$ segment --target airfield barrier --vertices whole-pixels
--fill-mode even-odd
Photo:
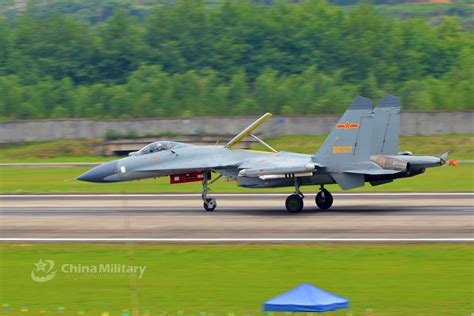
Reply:
[[[200,117],[188,119],[177,118],[165,119],[100,120],[78,119],[9,121],[0,122],[0,143],[43,141],[59,139],[90,139],[101,138],[111,131],[121,134],[126,134],[132,132],[137,136],[153,135],[154,136],[171,134],[178,135],[234,135],[256,119],[253,117]],[[442,112],[424,112],[402,111],[401,116],[401,135],[474,134],[474,111]],[[313,115],[309,116],[274,116],[256,131],[268,137],[274,137],[282,135],[323,135],[329,133],[339,118],[339,115]]]

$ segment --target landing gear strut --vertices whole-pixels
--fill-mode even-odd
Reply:
[[[315,198],[315,201],[318,207],[323,210],[328,209],[332,206],[333,202],[333,198],[331,193],[327,190],[325,189],[323,185],[322,184],[320,190],[318,193]]]
[[[207,193],[208,194],[210,190],[208,182],[208,180],[210,177],[210,172],[205,172],[204,174],[204,178],[202,182],[203,186],[202,194],[203,206],[206,211],[214,211],[217,205],[216,200],[215,198],[211,198],[207,197]]]
[[[298,213],[302,211],[304,205],[303,200],[304,196],[301,192],[299,188],[300,186],[297,178],[295,176],[295,193],[287,197],[285,205],[288,212],[293,213]]]

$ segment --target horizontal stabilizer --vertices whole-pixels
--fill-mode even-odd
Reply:
[[[378,169],[362,169],[358,170],[348,170],[342,171],[345,173],[352,174],[371,175],[388,175],[395,174],[401,172],[400,170],[396,170]]]
[[[370,183],[372,186],[376,186],[389,183],[394,181],[392,180],[394,179],[386,179],[386,180],[370,181]]]
[[[360,174],[337,173],[336,173],[331,173],[332,178],[336,181],[336,182],[343,190],[347,190],[359,187],[364,186],[364,175]]]

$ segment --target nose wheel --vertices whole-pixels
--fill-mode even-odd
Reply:
[[[210,172],[206,172],[205,174],[204,172],[204,178],[202,182],[203,186],[202,194],[203,206],[206,211],[213,211],[217,208],[217,203],[215,198],[211,198],[207,196],[210,190],[209,186],[208,179],[210,179]],[[211,184],[220,178],[222,176],[220,176],[210,183]]]
[[[333,202],[333,198],[331,193],[322,186],[315,198],[315,201],[318,207],[323,210],[328,209],[332,206]]]
[[[203,206],[206,211],[214,211],[217,205],[216,200],[215,198],[206,198],[204,201]]]

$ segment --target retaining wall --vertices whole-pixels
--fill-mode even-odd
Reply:
[[[203,117],[188,119],[145,119],[123,120],[97,120],[77,119],[57,120],[11,121],[0,122],[0,142],[10,142],[43,141],[63,138],[67,139],[76,138],[89,139],[103,137],[108,130],[113,130],[120,133],[126,134],[128,130],[133,130],[140,136],[147,134],[156,134],[170,132],[187,135],[201,134],[232,135],[236,134],[253,121],[257,117]],[[401,135],[465,134],[474,134],[474,111],[446,112],[414,112],[404,111],[401,115]],[[334,126],[340,115],[316,115],[312,116],[274,116],[257,131],[268,137],[283,135],[308,134],[313,135],[327,134]]]

